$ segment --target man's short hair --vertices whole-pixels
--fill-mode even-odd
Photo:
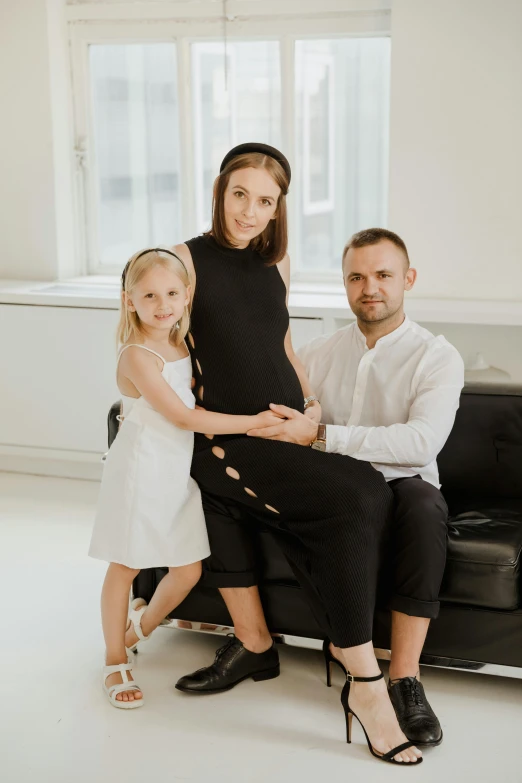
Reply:
[[[389,230],[382,228],[370,228],[358,232],[353,235],[347,243],[343,251],[342,260],[343,267],[346,254],[350,248],[360,248],[377,244],[383,240],[387,240],[391,242],[402,251],[405,257],[407,264],[406,268],[409,268],[410,262],[407,249],[403,240],[395,233]]]

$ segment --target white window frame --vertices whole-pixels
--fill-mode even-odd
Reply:
[[[180,148],[183,152],[180,161],[181,219],[184,239],[197,234],[197,179],[195,175],[191,67],[191,44],[198,41],[211,43],[224,40],[225,32],[228,41],[279,40],[281,63],[282,139],[283,149],[291,161],[295,160],[296,141],[295,114],[295,44],[296,40],[355,37],[390,37],[389,0],[324,0],[318,14],[316,0],[268,0],[261,3],[250,0],[230,0],[227,4],[228,22],[223,21],[221,3],[178,3],[165,0],[147,7],[148,3],[74,3],[66,7],[70,44],[76,169],[75,174],[75,210],[79,252],[77,275],[118,275],[121,271],[120,266],[100,265],[97,236],[98,207],[95,172],[96,168],[88,53],[91,44],[175,42],[177,55]],[[301,271],[295,254],[294,223],[298,201],[291,189],[288,199],[289,221],[289,252],[292,259],[292,281],[328,283],[339,276],[331,272],[310,274]]]

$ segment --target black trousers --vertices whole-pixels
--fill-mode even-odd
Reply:
[[[438,597],[446,560],[448,508],[441,492],[419,476],[392,480],[388,485],[395,495],[394,514],[382,543],[378,602],[386,605],[391,609],[413,616],[437,618],[439,609]],[[251,515],[245,508],[202,491],[202,495],[211,552],[211,556],[204,561],[203,583],[207,586],[219,588],[234,587],[250,587],[258,584],[260,575]],[[311,584],[303,584],[306,574],[296,573],[307,592],[312,609],[321,625],[325,628],[325,619],[320,617],[320,600]],[[295,563],[290,564],[296,571]]]
[[[394,494],[394,515],[382,548],[378,603],[408,615],[433,619],[438,616],[440,605],[438,598],[446,561],[448,508],[441,491],[418,476],[391,480],[389,485]]]

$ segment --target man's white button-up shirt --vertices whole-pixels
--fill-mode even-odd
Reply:
[[[346,455],[369,462],[389,480],[420,474],[422,478],[435,486],[440,487],[436,458],[445,443],[453,425],[464,380],[464,364],[457,350],[441,336],[435,336],[406,317],[403,323],[394,331],[378,340],[374,348],[368,349],[365,337],[355,322],[331,335],[317,338],[299,350],[298,354],[306,369],[312,388],[321,401],[323,415],[321,420],[327,424],[327,451]]]

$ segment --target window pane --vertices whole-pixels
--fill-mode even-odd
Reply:
[[[297,261],[302,272],[338,271],[343,245],[353,232],[372,226],[385,226],[387,213],[389,91],[389,69],[390,43],[388,38],[347,38],[343,39],[296,41],[296,145],[297,157],[295,193],[299,193],[297,215]]]
[[[192,44],[193,90],[193,109],[195,136],[195,166],[198,231],[207,230],[211,216],[212,187],[222,159],[228,150],[237,144],[254,141],[267,143],[277,147],[281,140],[281,100],[279,46],[278,41],[260,42],[228,42],[225,67],[225,46],[221,43],[196,43]]]
[[[181,235],[179,171],[177,75],[175,44],[91,45],[90,50],[90,71],[92,84],[96,170],[95,174],[98,199],[98,252],[102,264],[122,264],[138,248],[177,241]]]

